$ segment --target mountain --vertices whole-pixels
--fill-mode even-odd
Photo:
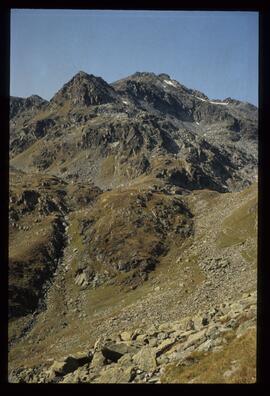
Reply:
[[[80,71],[48,101],[35,95],[25,99],[10,97],[9,312],[10,382],[152,382],[177,382],[190,379],[199,382],[201,364],[214,382],[251,382],[255,379],[254,359],[255,321],[257,217],[257,186],[258,112],[256,106],[230,98],[214,101],[199,91],[187,88],[166,74],[139,72],[111,84],[98,77]],[[227,355],[223,362],[220,355],[221,372],[211,366],[218,353]],[[234,372],[230,362],[237,359],[232,351],[238,351],[239,358]],[[250,346],[250,356],[241,350],[244,341]],[[188,377],[189,365],[193,368],[194,376]]]
[[[29,113],[29,117],[32,117],[48,102],[40,97],[41,96],[35,95],[33,95],[28,98],[11,97],[10,100],[10,116],[11,120],[16,116],[17,119],[22,113],[24,116]]]
[[[95,105],[100,105],[113,102],[117,98],[113,88],[108,84],[101,78],[93,75],[89,75],[81,70],[66,84],[55,94],[51,101],[52,104],[60,105],[60,106],[65,104],[65,102],[70,101],[72,105],[79,106],[85,106],[87,107]]]
[[[163,178],[167,182],[187,189],[210,188],[220,191],[235,191],[256,180],[257,154],[257,112],[255,107],[249,104],[231,100],[223,101],[212,101],[200,92],[190,90],[163,74],[157,76],[152,73],[139,73],[110,85],[100,78],[79,71],[48,103],[42,105],[42,109],[29,120],[27,112],[24,118],[22,113],[11,112],[11,164],[20,169],[41,170],[72,179],[78,177],[82,180],[90,180],[103,189],[114,187],[128,183],[140,175],[145,174]]]

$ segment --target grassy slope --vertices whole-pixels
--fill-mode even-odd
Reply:
[[[119,329],[135,328],[142,325],[142,317],[146,318],[149,313],[141,312],[139,307],[143,302],[150,307],[158,301],[162,299],[162,304],[159,309],[170,311],[171,309],[181,305],[204,281],[205,277],[198,265],[200,257],[195,254],[191,243],[201,243],[201,234],[184,241],[178,241],[173,234],[167,236],[169,249],[168,253],[160,258],[160,263],[154,272],[150,274],[148,281],[136,289],[130,291],[116,283],[112,284],[108,283],[98,288],[79,291],[79,287],[74,282],[74,271],[77,265],[92,245],[84,244],[80,230],[80,221],[85,218],[96,217],[98,230],[103,236],[111,225],[113,234],[119,233],[120,241],[122,236],[120,232],[122,225],[117,223],[122,209],[128,208],[133,201],[131,194],[147,189],[152,182],[149,177],[142,177],[128,189],[120,189],[102,194],[92,210],[87,205],[83,208],[76,210],[76,203],[73,207],[74,211],[70,216],[69,235],[72,239],[65,259],[71,261],[71,269],[64,274],[64,289],[56,287],[52,290],[52,298],[47,311],[41,314],[27,341],[23,341],[12,348],[10,354],[10,360],[13,366],[37,364],[49,358],[55,358],[84,349],[95,341],[101,331],[106,331],[108,319],[121,315],[125,311],[132,314],[128,323],[119,323]],[[243,206],[244,211],[250,206],[246,204],[251,202],[250,207],[254,206],[253,198],[256,194],[256,185],[244,192],[232,194],[221,194],[204,190],[195,192],[185,199],[194,213],[202,213],[202,222],[206,224],[215,212],[219,218],[219,208],[228,205],[227,215],[220,218],[220,223],[227,225],[227,217],[232,222],[235,215],[238,220],[239,207]],[[70,299],[79,301],[77,305],[79,312],[74,311],[75,305],[67,303]],[[171,200],[173,196],[168,196],[161,194],[162,200]],[[147,207],[148,211],[154,207],[154,201],[150,201]],[[249,239],[254,240],[253,231],[245,236]],[[184,280],[184,286],[181,290],[178,284]],[[219,237],[211,243],[219,245]],[[128,226],[124,209],[122,215]],[[124,278],[126,274],[119,274],[119,280]],[[244,221],[239,229],[244,227],[248,224]],[[256,256],[251,262],[256,265]],[[86,316],[79,318],[80,312]],[[133,311],[140,313],[132,316]],[[127,252],[131,246],[127,243]],[[73,249],[79,249],[74,254]],[[249,212],[253,216],[254,212]]]
[[[185,366],[178,366],[174,364],[168,365],[161,379],[161,383],[249,383],[254,383],[256,380],[256,331],[252,328],[245,334],[238,338],[233,331],[226,335],[227,345],[221,351],[211,352],[193,352],[191,359],[192,364]]]

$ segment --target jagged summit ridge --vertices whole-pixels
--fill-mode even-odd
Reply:
[[[164,73],[139,72],[110,84],[98,77],[79,70],[54,96],[50,102],[36,107],[34,112],[21,112],[18,120],[15,112],[11,119],[11,154],[20,169],[24,166],[16,156],[32,146],[35,155],[27,158],[31,169],[54,172],[70,178],[76,177],[93,182],[101,188],[108,188],[127,183],[143,174],[161,178],[172,184],[188,189],[207,188],[223,191],[242,188],[246,184],[254,181],[257,163],[257,109],[249,105],[229,98],[223,101],[211,100],[201,92],[187,88]],[[42,145],[35,144],[43,138]],[[87,155],[88,163],[83,160]],[[67,146],[69,154],[67,158]]]

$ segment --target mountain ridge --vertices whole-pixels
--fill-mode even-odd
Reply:
[[[170,76],[162,74],[157,76],[153,73],[136,73],[111,85],[107,84],[103,79],[83,72],[79,72],[55,94],[51,101],[44,104],[41,110],[36,112],[35,116],[36,120],[30,126],[23,124],[11,129],[11,153],[18,154],[35,143],[35,135],[53,142],[55,131],[59,136],[63,134],[63,128],[76,132],[77,144],[86,149],[91,144],[94,148],[95,140],[99,147],[104,146],[104,152],[113,154],[113,150],[109,148],[108,144],[116,145],[118,141],[123,142],[126,136],[113,137],[115,132],[130,126],[131,132],[137,140],[137,148],[142,159],[146,157],[149,164],[152,150],[159,145],[174,153],[184,144],[189,146],[196,136],[197,141],[195,147],[196,151],[204,151],[204,140],[212,146],[212,152],[218,151],[222,157],[225,148],[229,151],[225,155],[229,158],[232,153],[231,140],[240,148],[233,153],[238,157],[229,174],[234,181],[233,169],[241,164],[245,171],[248,163],[256,165],[256,140],[257,132],[255,112],[242,103],[230,101],[226,107],[209,100],[203,94],[193,90],[189,90],[178,83],[174,86],[165,83]],[[135,132],[135,124],[145,123],[144,134]],[[98,183],[96,175],[87,173],[87,177]],[[101,143],[104,138],[102,134],[106,129],[109,141]],[[162,130],[164,124],[167,132],[158,136],[155,131]],[[227,182],[216,181],[220,188]],[[76,158],[76,147],[73,147],[74,159]],[[192,158],[190,163],[195,164],[197,158]],[[125,146],[122,154],[127,157]],[[47,131],[52,131],[51,136],[47,135]],[[85,143],[90,137],[91,143]],[[247,144],[243,145],[243,138]],[[246,152],[243,156],[243,147]],[[80,131],[79,125],[83,126]],[[78,164],[79,168],[83,165]]]

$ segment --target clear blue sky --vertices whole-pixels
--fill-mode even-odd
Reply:
[[[11,95],[25,97],[36,93],[46,99],[50,99],[58,89],[80,70],[102,77],[109,83],[139,71],[147,71],[157,73],[166,73],[189,88],[198,89],[214,100],[229,97],[257,104],[258,96],[258,12],[238,12],[126,11],[64,10],[12,10],[11,23]]]

